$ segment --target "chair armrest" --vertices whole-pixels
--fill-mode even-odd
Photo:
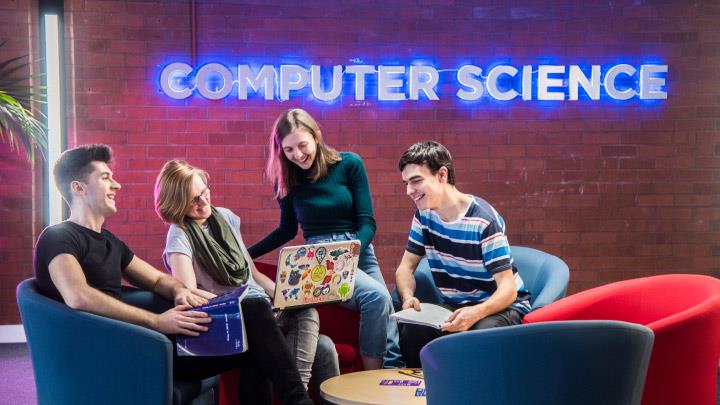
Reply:
[[[603,304],[611,295],[611,288],[598,287],[593,289],[581,292],[561,299],[531,312],[524,317],[523,322],[527,323],[568,320],[590,320],[617,319],[617,316],[610,316],[607,310]]]
[[[689,309],[655,321],[645,325],[654,331],[656,338],[653,361],[654,365],[665,373],[672,373],[674,380],[705,380],[707,384],[712,386],[717,380],[717,363],[720,356],[720,328],[714,326],[720,324],[720,295],[716,295]]]

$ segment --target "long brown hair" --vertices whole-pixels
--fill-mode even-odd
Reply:
[[[297,130],[304,130],[312,135],[317,145],[315,158],[311,169],[309,179],[314,182],[326,175],[330,166],[341,160],[337,151],[324,143],[321,131],[315,119],[303,109],[296,108],[285,111],[275,122],[269,141],[270,154],[266,169],[266,175],[275,188],[275,197],[284,198],[292,188],[301,184],[303,173],[296,165],[288,160],[283,150],[282,141],[285,136]]]
[[[197,174],[204,182],[207,186],[209,178],[208,174],[203,170],[194,167],[182,160],[171,160],[166,162],[157,178],[155,185],[154,200],[155,210],[157,214],[164,222],[178,225],[182,227],[185,217],[193,203],[193,197],[190,193],[191,186],[193,181],[193,176]]]

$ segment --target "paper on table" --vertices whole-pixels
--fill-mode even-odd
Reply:
[[[421,379],[424,379],[423,370],[420,368],[413,368],[411,369],[397,369],[399,373]]]
[[[430,326],[439,330],[452,313],[452,311],[438,305],[427,303],[420,303],[421,311],[417,311],[413,308],[409,308],[395,313],[391,315],[397,319],[400,322],[423,325]]]

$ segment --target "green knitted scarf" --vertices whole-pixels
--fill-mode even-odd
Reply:
[[[190,241],[195,258],[200,265],[217,283],[227,286],[239,286],[245,284],[248,278],[249,267],[238,242],[226,220],[219,214],[215,208],[211,207],[211,215],[208,219],[209,232],[205,232],[193,219],[185,217],[184,230]]]

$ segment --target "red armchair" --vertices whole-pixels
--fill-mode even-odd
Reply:
[[[337,305],[324,305],[317,307],[320,320],[320,333],[330,337],[333,341],[338,353],[340,370],[341,374],[363,370],[362,360],[359,349],[359,313],[341,307]],[[235,387],[240,377],[239,372],[229,372],[223,374],[221,378],[220,399],[221,405],[236,405],[235,394]],[[277,267],[273,264],[256,262],[255,267],[262,273],[274,280]]]
[[[716,401],[718,362],[720,355],[720,280],[711,276],[674,274],[642,278],[617,282],[592,289],[567,297],[530,313],[523,318],[525,323],[565,320],[619,320],[645,325],[656,334],[642,400],[643,405],[674,405],[679,404],[714,405]]]

